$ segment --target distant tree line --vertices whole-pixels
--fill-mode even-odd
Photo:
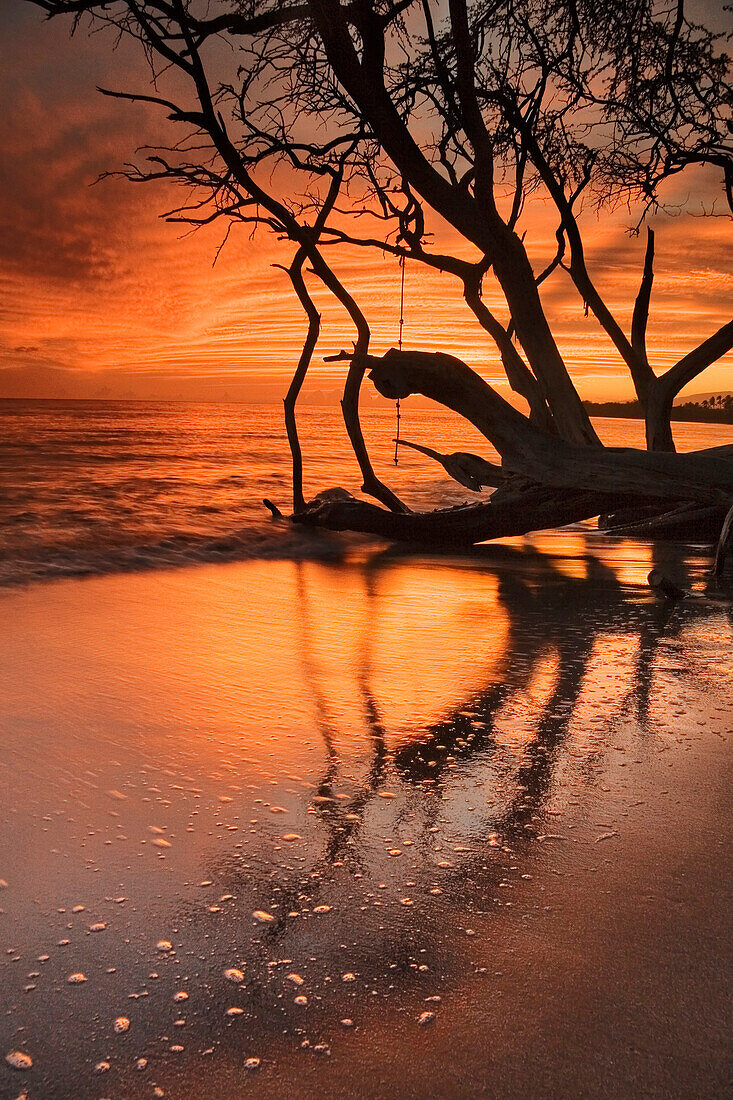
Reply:
[[[711,396],[698,402],[688,402],[672,407],[671,419],[675,421],[695,421],[702,422],[733,423],[733,394]],[[639,400],[627,402],[584,402],[586,409],[591,416],[637,419],[644,419],[644,412]]]

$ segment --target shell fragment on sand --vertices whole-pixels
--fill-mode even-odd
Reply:
[[[13,1050],[8,1053],[5,1058],[6,1063],[12,1068],[21,1071],[26,1071],[31,1069],[33,1064],[31,1056],[19,1050]]]
[[[253,918],[259,923],[267,924],[274,922],[275,918],[273,915],[263,910],[255,910],[252,914]]]

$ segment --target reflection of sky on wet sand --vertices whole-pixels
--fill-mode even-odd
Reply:
[[[653,561],[645,544],[619,544],[574,531],[491,548],[469,560],[378,554],[339,564],[274,562],[56,584],[3,595],[4,633],[0,858],[3,1001],[0,1046],[31,1051],[43,1097],[152,1095],[153,1081],[175,1096],[194,1097],[207,1073],[221,1095],[240,1095],[230,1082],[248,1056],[261,1057],[260,1083],[325,1043],[336,1051],[347,1018],[376,1036],[388,1018],[400,1029],[464,986],[489,948],[504,953],[524,920],[545,912],[548,875],[606,873],[601,857],[632,829],[623,816],[655,786],[663,755],[703,740],[720,750],[729,720],[730,626],[724,607],[701,592],[679,606],[660,605],[640,586]],[[701,565],[666,548],[667,564],[694,581]],[[133,1021],[127,1036],[113,1035],[112,1020],[122,1014]],[[222,976],[226,967],[241,967],[246,979],[236,987]],[[92,1070],[102,1060],[112,1065],[102,1082]],[[75,987],[65,979],[79,970],[89,981]],[[251,918],[256,909],[275,918],[262,925]],[[138,1076],[133,1064],[139,1056],[151,1062]],[[0,1090],[16,1084],[2,1067]],[[157,952],[157,941],[170,940],[173,952]]]

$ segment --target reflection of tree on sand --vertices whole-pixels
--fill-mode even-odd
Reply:
[[[334,742],[334,732],[329,718],[326,697],[320,686],[313,651],[313,631],[309,613],[309,595],[303,576],[302,563],[298,562],[296,566],[296,584],[300,614],[300,645],[299,650],[305,678],[311,692],[316,712],[318,729],[324,743],[328,760],[328,768],[321,782],[318,794],[323,797],[330,797],[332,790],[332,783],[337,773],[338,757]]]
[[[566,568],[550,553],[494,546],[486,556],[476,555],[470,569],[493,578],[483,591],[491,593],[501,647],[500,660],[468,664],[472,648],[493,642],[480,626],[462,640],[468,665],[484,678],[447,706],[444,714],[428,713],[410,736],[395,736],[385,715],[384,652],[399,660],[395,639],[384,633],[385,607],[401,590],[389,573],[404,567],[400,555],[378,554],[354,569],[359,585],[349,617],[359,625],[346,654],[332,650],[333,630],[344,617],[319,622],[330,645],[321,649],[317,614],[322,613],[324,573],[299,564],[296,589],[302,668],[324,750],[323,764],[302,801],[301,840],[291,846],[257,828],[213,864],[209,876],[234,896],[229,921],[218,929],[234,966],[240,958],[247,977],[236,996],[254,1030],[276,1036],[284,1032],[312,1036],[344,1016],[359,1016],[364,997],[425,994],[421,963],[428,965],[430,992],[443,991],[440,975],[462,975],[475,957],[455,932],[467,925],[503,937],[519,909],[502,907],[512,895],[500,887],[521,888],[521,916],[542,903],[536,840],[555,831],[557,806],[572,797],[603,803],[607,753],[630,735],[651,738],[663,688],[658,650],[698,618],[721,612],[710,601],[690,599],[672,607],[626,585],[621,572],[582,552]],[[232,1002],[221,988],[221,953],[211,958],[212,994],[222,1010]],[[286,976],[291,969],[303,974],[308,1003],[307,1023]],[[358,757],[340,714],[364,722]],[[251,920],[253,910],[264,909],[275,919],[263,925]],[[343,690],[351,690],[358,707],[344,709]],[[354,983],[342,985],[339,976],[348,970],[357,974]],[[219,1041],[236,1045],[236,1036],[223,1033]],[[443,566],[431,560],[431,577]],[[458,593],[466,587],[456,572]],[[446,570],[463,568],[448,560]]]
[[[642,727],[648,724],[655,658],[659,642],[694,617],[711,613],[706,602],[690,600],[677,610],[646,595],[639,601],[623,586],[614,570],[589,553],[579,569],[563,573],[551,557],[530,549],[493,548],[486,557],[477,556],[473,566],[498,578],[497,603],[508,620],[500,669],[484,687],[470,694],[446,716],[428,724],[422,733],[388,750],[388,740],[374,683],[373,639],[377,636],[380,611],[380,582],[395,566],[392,554],[375,555],[363,567],[365,605],[356,660],[356,682],[369,739],[367,768],[357,791],[347,795],[338,746],[338,730],[329,715],[328,690],[316,658],[307,570],[298,566],[298,595],[301,618],[302,660],[326,754],[326,769],[309,804],[321,825],[325,843],[307,873],[281,885],[281,911],[317,905],[326,895],[336,867],[362,875],[367,872],[388,878],[395,864],[379,865],[385,830],[395,834],[408,819],[419,866],[409,865],[425,889],[434,876],[440,817],[462,800],[461,785],[468,776],[489,795],[471,816],[471,848],[453,862],[452,879],[486,857],[487,847],[519,846],[541,831],[540,817],[558,781],[558,767],[587,682],[592,659],[598,656],[602,635],[623,635],[636,641],[636,650],[624,684],[619,682],[613,716],[605,718],[609,737],[613,738],[613,724],[633,712]],[[512,705],[527,705],[528,689],[535,675],[551,657],[555,669],[547,698],[535,704],[531,738],[522,745],[519,764],[508,753],[496,728]],[[589,753],[584,782],[597,787],[602,756]],[[276,936],[287,931],[287,921],[280,915],[270,931]],[[508,760],[512,768],[508,781],[498,784],[498,775],[507,776]],[[395,796],[386,803],[378,796],[385,792]]]
[[[345,803],[337,800],[334,795],[334,783],[338,775],[338,755],[334,747],[334,733],[328,719],[325,695],[319,685],[312,649],[312,627],[309,611],[310,596],[305,581],[302,563],[297,563],[298,606],[301,612],[302,659],[305,676],[313,695],[316,706],[318,730],[324,742],[328,758],[328,767],[318,786],[318,792],[313,801],[314,807],[326,824],[329,838],[325,857],[327,864],[347,856],[346,848],[362,821],[366,805],[383,783],[387,753],[383,728],[380,722],[376,704],[370,689],[371,651],[369,640],[375,593],[372,574],[368,567],[365,572],[365,587],[368,609],[364,621],[358,680],[368,729],[371,733],[372,755],[367,781],[359,792]],[[358,852],[351,846],[355,857]]]
[[[584,577],[562,575],[543,554],[507,550],[497,569],[499,601],[509,620],[503,678],[469,699],[451,715],[428,726],[424,736],[397,748],[390,759],[396,777],[408,785],[440,784],[444,776],[497,751],[493,722],[504,706],[526,687],[542,658],[554,651],[558,663],[553,692],[539,715],[534,739],[525,747],[526,760],[516,773],[518,795],[498,821],[489,822],[493,831],[516,836],[540,808],[550,789],[554,762],[566,738],[598,638],[605,633],[626,633],[637,638],[637,650],[624,703],[634,703],[639,724],[648,723],[655,655],[662,636],[678,633],[687,618],[665,601],[647,600],[634,606],[632,614],[620,614],[627,596],[613,569],[590,553],[585,558],[586,569]],[[676,576],[682,576],[686,564],[679,548],[652,546],[653,558],[667,569],[673,564]],[[376,742],[384,746],[384,731],[376,719],[376,706],[365,679],[361,677]],[[369,668],[368,646],[374,631],[371,623],[364,632],[363,669]],[[695,615],[709,613],[707,608],[692,603],[685,610]],[[371,563],[368,583],[373,594],[375,563]],[[384,781],[384,760],[380,756],[379,781]],[[518,579],[529,574],[532,586]],[[525,568],[516,568],[519,559]],[[379,607],[372,597],[371,607]]]
[[[505,667],[508,673],[502,681],[491,686],[448,719],[430,728],[427,741],[405,747],[394,755],[395,768],[404,779],[413,783],[424,778],[426,764],[437,784],[449,766],[455,771],[479,757],[497,753],[494,723],[501,709],[514,697],[525,690],[541,660],[554,650],[558,665],[553,693],[540,714],[534,739],[525,748],[525,760],[516,773],[516,794],[503,814],[488,822],[492,835],[505,841],[521,836],[549,792],[556,755],[566,737],[597,635],[605,625],[597,620],[586,630],[568,629],[568,608],[582,620],[586,604],[596,610],[599,590],[615,607],[621,592],[613,572],[592,557],[588,557],[586,578],[566,577],[556,571],[548,561],[537,555],[532,565],[546,574],[535,578],[540,584],[534,590],[514,580],[500,585],[498,594],[510,621]],[[535,633],[541,623],[544,630]]]

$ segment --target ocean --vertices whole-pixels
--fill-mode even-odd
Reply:
[[[168,568],[199,562],[334,555],[337,539],[273,522],[261,499],[270,497],[286,514],[291,504],[290,458],[280,406],[213,403],[0,400],[0,586],[24,584],[49,578]],[[436,463],[403,447],[397,467],[394,463],[395,410],[388,407],[365,409],[362,424],[378,474],[413,508],[425,509],[480,499],[449,479]],[[337,484],[358,494],[360,477],[338,408],[304,407],[298,416],[304,454],[306,498]],[[412,408],[409,401],[403,403],[402,437],[443,451],[466,450],[497,457],[476,431],[449,411]],[[733,442],[732,426],[681,423],[674,428],[679,449],[687,450]],[[642,446],[643,430],[640,421],[597,420],[599,435],[612,445]]]

